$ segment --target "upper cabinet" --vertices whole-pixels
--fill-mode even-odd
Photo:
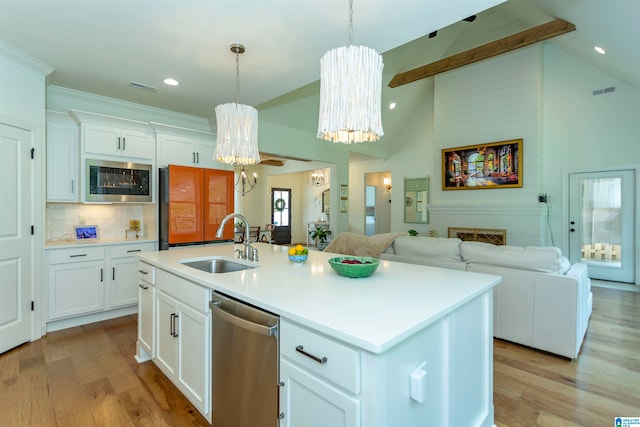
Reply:
[[[74,110],[70,110],[70,114],[80,126],[80,138],[83,154],[94,154],[112,157],[125,157],[153,161],[155,148],[154,141],[150,126],[146,123],[97,114]]]
[[[68,115],[47,110],[46,116],[47,120],[47,140],[46,144],[47,168],[47,202],[78,202],[78,189],[79,185],[78,176],[79,152],[78,139],[78,127]]]
[[[170,164],[185,166],[190,166],[219,169],[228,169],[227,166],[219,163],[213,159],[215,148],[215,134],[172,126],[156,123],[150,123],[156,133],[157,145],[157,159],[158,167],[164,167]]]

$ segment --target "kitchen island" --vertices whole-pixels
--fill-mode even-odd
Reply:
[[[152,359],[210,421],[210,314],[207,303],[213,290],[280,316],[280,400],[281,426],[361,426],[365,427],[406,426],[493,426],[492,375],[492,289],[501,279],[495,276],[383,261],[373,275],[367,278],[353,279],[338,276],[326,261],[336,254],[311,251],[306,265],[292,265],[287,258],[287,247],[257,243],[260,262],[252,263],[256,268],[221,274],[212,274],[184,265],[185,261],[211,257],[234,258],[234,250],[242,246],[226,244],[219,246],[139,253],[141,298],[138,361]],[[194,341],[170,352],[189,360],[166,361],[166,340],[161,329],[167,322],[172,330],[165,335],[176,335]],[[328,362],[320,364],[294,349],[302,344],[309,353],[326,355]],[[169,297],[176,311],[169,323],[161,312]],[[177,332],[185,323],[197,326],[190,332]],[[155,295],[143,297],[142,290],[153,291]]]

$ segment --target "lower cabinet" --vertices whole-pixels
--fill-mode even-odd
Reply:
[[[138,299],[137,272],[137,260],[135,256],[137,252],[154,250],[155,246],[154,242],[115,245],[87,246],[68,248],[47,248],[47,279],[46,294],[48,311],[46,317],[47,321],[53,321],[137,305]]]
[[[294,427],[298,426],[313,427],[329,426],[344,427],[355,427],[361,425],[360,415],[361,367],[361,351],[293,323],[285,319],[280,320],[280,346],[281,406],[280,411],[283,415],[281,426]]]
[[[285,360],[281,360],[280,367],[281,382],[285,385],[281,386],[281,411],[284,415],[281,421],[280,427],[294,427],[298,426],[313,427],[323,427],[330,426],[335,427],[360,426],[360,404],[359,399],[349,395],[309,372]]]
[[[208,307],[209,291],[185,280],[159,270],[155,295],[155,305],[156,349],[154,362],[203,415],[210,420],[210,369],[211,315]],[[199,293],[203,304],[189,304],[189,297],[198,298]],[[181,290],[170,296],[171,290]]]
[[[155,300],[155,267],[140,261],[138,265],[138,326],[137,353],[136,358],[140,362],[149,360],[156,356],[155,334],[155,313],[156,309]]]

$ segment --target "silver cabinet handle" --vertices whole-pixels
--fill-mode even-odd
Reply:
[[[305,351],[303,345],[299,345],[295,347],[296,351],[306,356],[319,363],[319,364],[323,364],[327,362],[327,357],[319,357],[309,353]]]
[[[120,150],[121,146],[121,139],[122,138],[118,137],[118,144],[117,149]]]
[[[126,144],[126,139],[124,136],[122,139],[122,150],[125,150]]]
[[[130,249],[132,250],[127,250],[127,253],[140,252],[141,252],[141,249]]]
[[[140,283],[139,282],[138,286],[143,289],[146,290],[148,289],[148,286],[144,285]]]
[[[72,258],[81,257],[85,257],[88,255],[85,253],[83,254],[77,254],[71,255],[68,257]]]

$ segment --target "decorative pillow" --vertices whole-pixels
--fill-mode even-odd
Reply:
[[[395,239],[394,245],[396,254],[404,256],[423,257],[430,257],[440,259],[448,259],[456,261],[461,261],[460,248],[461,240],[457,238],[420,237],[408,236],[400,236]]]
[[[555,247],[532,247],[498,246],[481,242],[470,242],[464,241],[460,246],[463,261],[481,264],[536,271],[551,273],[559,273],[563,274],[568,270],[567,266],[568,260],[562,256],[560,249]]]

